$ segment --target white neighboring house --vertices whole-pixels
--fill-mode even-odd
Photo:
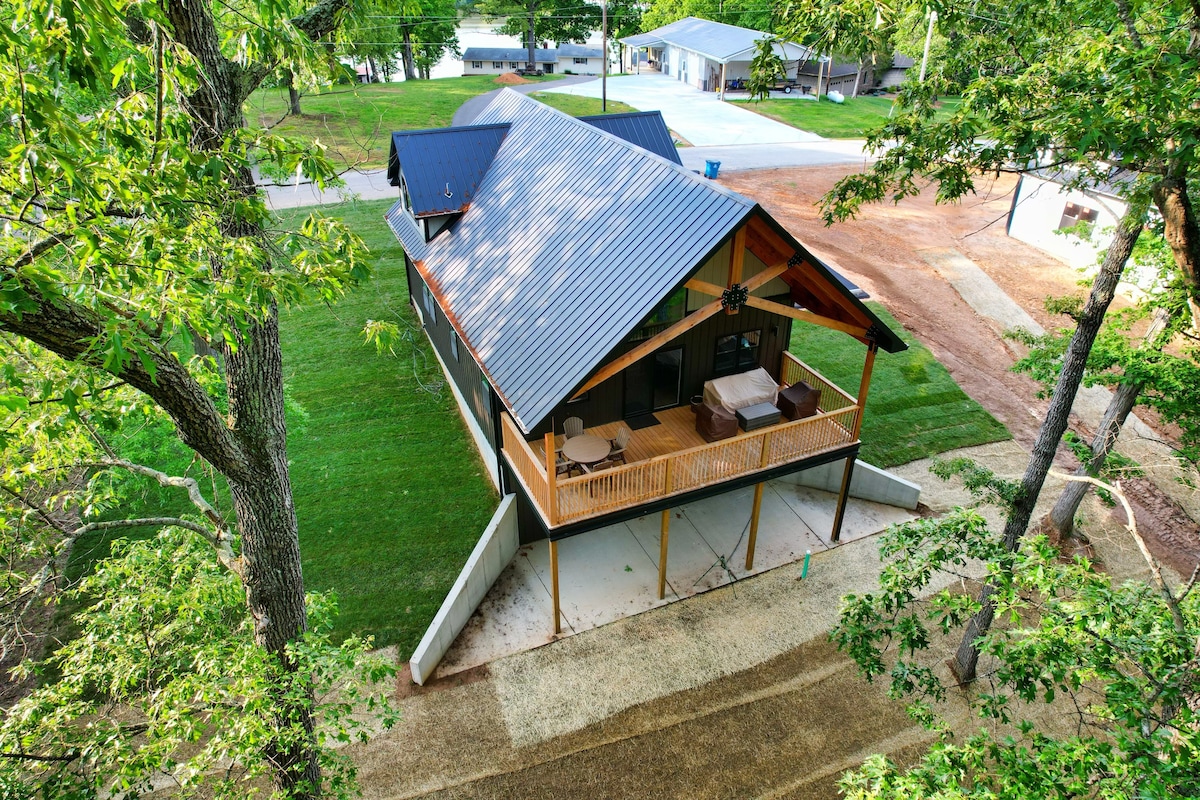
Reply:
[[[1037,169],[1022,174],[1015,192],[1007,227],[1007,235],[1032,245],[1079,269],[1096,265],[1098,254],[1110,244],[1117,221],[1125,211],[1127,204],[1121,197],[1124,185],[1132,176],[1126,172],[1115,172],[1108,181],[1095,183],[1085,190],[1068,189],[1065,185],[1075,178],[1075,174],[1059,169]],[[1059,233],[1067,229],[1074,229],[1072,234]]]
[[[662,72],[703,91],[720,91],[732,81],[748,79],[757,41],[771,34],[693,17],[688,17],[648,32],[621,39],[632,51],[647,50],[650,62]],[[778,40],[774,48],[789,67],[789,77],[795,77],[796,62],[806,61],[815,57],[810,48],[795,43]]]
[[[527,48],[515,47],[508,48],[488,47],[472,47],[465,50],[462,57],[463,75],[482,75],[510,73],[527,67],[528,55]],[[535,59],[538,68],[548,75],[557,71],[558,53],[555,49],[535,49]]]
[[[557,51],[557,73],[570,73],[578,75],[601,75],[603,68],[603,53],[601,48],[567,43],[558,45]]]

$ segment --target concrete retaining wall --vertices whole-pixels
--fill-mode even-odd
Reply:
[[[429,678],[490,588],[515,555],[519,545],[515,496],[507,495],[503,499],[466,563],[463,569],[410,660],[411,671],[414,682],[421,686]]]
[[[860,460],[856,460],[849,493],[851,497],[911,510],[916,508],[920,498],[920,486]],[[840,490],[845,464],[845,460],[834,462],[784,476],[777,480],[836,493]]]

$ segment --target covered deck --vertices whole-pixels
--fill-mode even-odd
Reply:
[[[509,417],[503,417],[503,454],[540,516],[552,540],[565,528],[674,496],[680,496],[851,447],[857,443],[862,408],[856,399],[790,353],[784,353],[781,375],[783,388],[801,380],[820,390],[819,413],[806,418],[774,424],[709,444],[695,430],[693,414],[687,405],[654,413],[659,425],[632,431],[626,454],[627,463],[576,477],[557,476],[554,451],[562,445],[562,437],[548,434],[544,439],[528,443]],[[611,440],[626,423],[616,422],[591,428],[586,432]]]

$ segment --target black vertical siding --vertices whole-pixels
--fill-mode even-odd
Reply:
[[[665,345],[662,350],[683,347],[683,366],[681,378],[680,404],[687,403],[692,395],[701,394],[704,382],[714,377],[713,365],[717,339],[722,336],[755,330],[762,330],[759,353],[759,364],[778,380],[782,354],[786,350],[791,330],[791,319],[752,307],[744,307],[735,315],[719,313]],[[587,399],[572,403],[561,402],[550,417],[532,432],[540,437],[550,430],[552,420],[556,434],[562,432],[562,421],[569,416],[581,416],[587,428],[622,419],[624,394],[624,373],[620,373],[588,391]],[[636,343],[624,345],[612,358],[632,348]],[[789,304],[789,298],[776,298],[780,303]]]
[[[424,322],[423,326],[429,338],[445,365],[450,378],[466,400],[469,409],[495,451],[499,453],[499,443],[496,438],[496,428],[492,413],[493,404],[490,390],[485,394],[483,383],[483,373],[470,354],[465,344],[460,342],[456,359],[451,348],[452,329],[443,310],[439,308],[433,319],[425,312],[423,295],[424,281],[414,267],[406,258],[406,264],[412,300]]]

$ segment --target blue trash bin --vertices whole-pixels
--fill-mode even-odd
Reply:
[[[707,160],[705,165],[704,176],[710,179],[717,179],[719,169],[721,162],[714,160]]]

